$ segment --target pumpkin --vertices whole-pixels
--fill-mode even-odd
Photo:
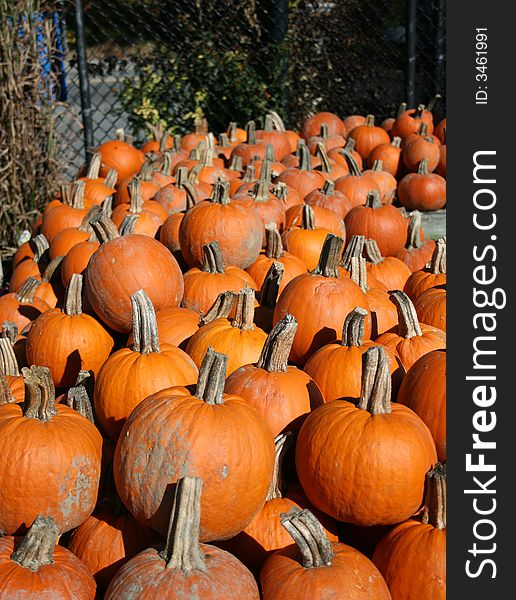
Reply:
[[[345,318],[341,339],[326,345],[313,354],[304,366],[304,370],[320,387],[326,402],[345,397],[358,397],[360,394],[362,374],[362,355],[371,347],[378,345],[369,340],[364,341],[364,322],[368,312],[364,309],[357,307]],[[400,367],[396,355],[390,351],[387,351],[391,375],[396,379],[400,379]]]
[[[96,596],[96,583],[87,567],[71,552],[62,546],[56,545],[59,535],[59,530],[53,518],[38,514],[24,538],[17,538],[10,536],[0,537],[0,578],[3,597],[24,600],[35,598],[72,598],[76,600],[94,600]]]
[[[256,134],[256,125],[254,121],[249,121],[246,126],[246,135],[247,133],[246,141],[242,142],[235,146],[231,154],[231,160],[235,157],[241,157],[243,167],[247,167],[253,160],[256,155],[260,159],[264,158],[266,150],[266,143],[262,140],[258,140]]]
[[[445,118],[439,122],[435,128],[434,135],[440,140],[441,144],[445,145],[446,143],[446,135],[447,119]]]
[[[234,317],[231,321],[226,318],[217,318],[202,326],[190,339],[185,350],[199,368],[209,347],[228,356],[227,371],[229,375],[241,366],[257,362],[268,334],[253,324],[255,307],[254,290],[250,288],[243,288],[239,293]]]
[[[420,162],[416,173],[410,173],[404,176],[399,183],[398,190],[398,198],[402,206],[410,210],[414,209],[424,211],[437,210],[443,208],[446,204],[446,180],[438,174],[428,172],[427,159],[423,158]]]
[[[26,353],[29,364],[42,364],[48,367],[57,387],[72,387],[80,370],[91,370],[96,375],[111,352],[114,342],[112,338],[100,323],[91,316],[82,312],[82,275],[73,274],[67,289],[63,309],[55,308],[44,313],[33,322],[27,337]]]
[[[370,175],[374,178],[380,191],[380,197],[382,204],[392,204],[394,199],[397,187],[397,183],[396,178],[384,169],[382,160],[375,160],[370,170],[364,171],[365,174]]]
[[[21,333],[28,325],[40,315],[51,308],[45,301],[35,296],[40,282],[33,278],[29,278],[17,293],[10,293],[0,296],[0,322],[9,321],[14,323]]]
[[[37,279],[41,279],[41,274],[48,262],[48,253],[49,245],[44,235],[40,234],[30,239],[26,250],[27,256],[22,258],[23,255],[19,255],[17,264],[13,266],[13,272],[10,279],[8,292],[16,292],[20,290],[22,285],[26,282],[29,277],[33,277]]]
[[[100,175],[105,177],[110,168],[114,168],[118,175],[118,180],[120,181],[137,173],[145,162],[144,153],[137,149],[131,144],[125,141],[123,130],[117,130],[117,136],[119,139],[107,141],[98,147],[97,151],[101,156],[102,160],[100,168]]]
[[[298,330],[293,343],[290,359],[294,363],[303,365],[314,352],[327,343],[337,338],[346,316],[355,306],[369,309],[365,295],[356,283],[346,278],[339,278],[338,265],[343,244],[343,240],[329,233],[325,241],[317,267],[311,272],[298,276],[287,285],[279,297],[274,314],[274,325],[288,313],[292,314],[298,322]],[[365,337],[369,338],[371,330],[371,323],[368,317],[365,324]]]
[[[0,529],[7,535],[21,533],[41,513],[55,520],[60,534],[79,526],[91,513],[95,505],[100,474],[102,439],[96,427],[85,418],[67,406],[55,403],[55,391],[50,372],[46,367],[22,368],[26,389],[25,404],[8,403],[0,406],[0,450],[3,458],[0,468],[0,481],[4,482],[0,488]]]
[[[349,211],[344,220],[347,234],[351,236],[356,235],[363,235],[376,241],[378,248],[383,256],[395,256],[400,252],[404,245],[407,233],[407,225],[405,220],[398,209],[391,205],[382,205],[380,194],[377,190],[371,190],[368,194],[365,204],[361,206],[356,206]]]
[[[415,362],[407,372],[398,392],[397,401],[413,410],[425,423],[431,432],[436,445],[439,462],[446,462],[446,350],[434,350],[424,355]]]
[[[165,221],[159,230],[158,238],[162,244],[166,246],[173,254],[181,266],[185,265],[183,257],[180,250],[179,235],[179,229],[185,213],[176,211],[171,214]],[[199,197],[195,188],[190,182],[184,182],[183,188],[186,192],[185,212],[191,208],[200,201]]]
[[[344,119],[344,123],[346,128],[345,136],[349,136],[349,133],[356,127],[366,124],[367,117],[360,115],[356,114],[348,116]]]
[[[261,287],[257,295],[258,306],[255,307],[254,324],[267,333],[270,333],[273,327],[273,318],[280,287],[284,272],[284,266],[282,263],[273,261],[267,273]]]
[[[90,209],[84,218],[80,226],[76,228],[68,228],[61,231],[57,234],[49,248],[48,254],[50,259],[53,259],[59,256],[66,256],[75,245],[86,241],[91,238],[92,230],[89,224],[90,219],[100,208],[96,206]]]
[[[233,291],[237,293],[246,286],[257,290],[257,285],[250,275],[240,267],[232,266],[225,267],[219,243],[215,241],[204,246],[204,260],[200,269],[195,267],[186,272],[184,276],[184,293],[182,306],[197,312],[203,317],[213,304],[219,294],[225,291]]]
[[[335,189],[345,195],[351,203],[352,207],[365,205],[369,192],[373,190],[380,192],[378,185],[374,177],[369,174],[365,174],[361,172],[359,167],[352,155],[345,150],[338,151],[343,155],[347,162],[349,167],[349,174],[339,178],[335,183]]]
[[[350,546],[330,540],[321,524],[310,511],[293,508],[286,514],[281,514],[281,523],[296,542],[277,551],[265,561],[260,574],[263,600],[289,600],[293,598],[344,598],[348,600],[389,600],[391,597],[386,583],[378,570],[368,558]]]
[[[321,227],[340,237],[345,238],[346,231],[344,222],[337,213],[330,209],[318,206],[307,205],[311,208],[307,211],[311,216],[312,212],[315,220],[314,227]],[[303,212],[308,203],[303,203],[288,208],[285,214],[285,231],[289,230],[296,227],[301,227],[303,222]]]
[[[313,191],[305,197],[305,203],[313,207],[316,206],[331,210],[334,212],[343,220],[352,207],[351,203],[342,192],[336,191],[334,182],[327,179],[322,188]]]
[[[179,227],[179,240],[182,254],[185,260],[190,267],[202,265],[203,257],[203,247],[207,244],[217,240],[220,245],[224,264],[228,266],[237,266],[245,269],[256,260],[261,250],[263,235],[263,224],[257,212],[252,208],[236,202],[230,202],[229,193],[229,183],[216,182],[210,201],[203,201],[191,208],[185,215]]]
[[[278,182],[284,183],[292,187],[297,190],[302,198],[306,197],[312,191],[321,187],[324,183],[326,178],[321,172],[312,168],[310,162],[310,153],[307,145],[300,145],[298,150],[299,154],[299,167],[290,167],[281,173],[277,179]]]
[[[211,148],[206,148],[201,151],[199,163],[196,165],[197,175],[201,183],[213,184],[218,181],[226,182],[230,179],[225,168],[224,170],[224,161],[215,157],[215,150]]]
[[[421,160],[426,159],[428,172],[434,171],[439,163],[440,151],[440,143],[436,137],[426,134],[426,127],[422,126],[422,130],[417,134],[412,137],[406,138],[406,142],[403,146],[403,151],[402,155],[404,164],[409,171],[416,171]]]
[[[152,199],[156,202],[161,205],[164,210],[170,215],[187,209],[187,190],[184,183],[190,183],[190,187],[191,193],[198,195],[195,187],[187,180],[188,170],[185,166],[177,169],[175,182],[166,185],[157,190]],[[194,203],[199,201],[198,197]]]
[[[289,142],[290,148],[290,152],[294,152],[296,150],[298,142],[301,138],[299,133],[291,129],[287,130],[284,123],[282,119],[278,113],[274,111],[269,111],[269,114],[272,116],[276,129],[284,133]]]
[[[62,201],[51,207],[47,207],[44,213],[40,231],[51,245],[59,232],[67,228],[77,228],[81,225],[87,213],[84,201],[84,193],[85,185],[84,181],[77,180],[73,183],[71,188],[63,186],[63,191],[67,190],[64,194]]]
[[[407,235],[407,240],[405,246],[396,256],[406,264],[412,272],[418,270],[423,269],[431,259],[435,246],[435,240],[422,240],[421,215],[419,211],[415,210],[410,213]]]
[[[151,301],[142,289],[130,296],[133,318],[133,343],[131,348],[120,348],[105,361],[95,381],[94,402],[97,417],[104,430],[115,442],[118,437],[125,421],[133,409],[147,396],[161,389],[174,385],[186,385],[194,382],[198,371],[195,365],[185,352],[174,346],[160,342],[154,309]]]
[[[368,161],[371,166],[378,160],[382,160],[383,170],[395,177],[400,176],[401,159],[401,137],[394,137],[390,143],[379,144],[370,153]]]
[[[95,252],[99,249],[100,245],[98,241],[94,240],[92,241],[88,240],[80,243],[73,247],[64,258],[60,266],[60,273],[62,285],[66,288],[70,281],[73,274],[84,274],[90,259]]]
[[[373,561],[386,580],[393,600],[408,600],[412,598],[423,600],[445,600],[447,596],[446,591],[446,467],[438,463],[427,475],[427,489],[425,499],[425,509],[422,519],[410,519],[396,526],[380,540],[373,554]]]
[[[385,350],[381,345],[368,348],[364,355],[360,397],[335,400],[311,412],[301,428],[296,446],[296,468],[300,482],[308,498],[317,508],[339,520],[361,526],[396,524],[412,516],[419,508],[423,499],[425,474],[437,459],[435,446],[430,432],[422,420],[406,406],[391,402],[391,379],[389,361]]]
[[[284,202],[286,210],[291,207],[299,204],[302,202],[301,197],[298,191],[292,187],[284,183],[278,182],[272,187],[271,191],[276,197]]]
[[[9,333],[5,332],[5,337],[0,337],[0,374],[2,377],[2,391],[3,397],[0,401],[0,405],[7,402],[23,402],[25,397],[25,390],[23,378],[20,374],[18,363],[14,347],[18,332],[16,326],[12,323],[8,324]],[[2,331],[2,336],[4,335],[4,331]]]
[[[99,205],[107,199],[113,196],[116,191],[115,187],[118,178],[118,174],[115,169],[109,169],[106,173],[105,177],[100,177],[100,170],[102,159],[100,154],[96,152],[91,157],[85,177],[81,178],[84,182],[84,200],[86,206],[90,206]]]
[[[293,339],[297,329],[296,319],[288,314],[273,327],[267,338],[257,363],[242,366],[230,375],[225,386],[226,393],[240,395],[265,418],[271,427],[274,436],[288,430],[297,432],[307,414],[314,408],[324,403],[324,397],[310,375],[293,366],[288,366],[288,359]]]
[[[273,115],[267,114],[264,121],[264,129],[256,131],[256,140],[272,146],[276,158],[279,162],[290,153],[290,142],[284,131],[279,130],[275,128],[275,121]]]
[[[302,147],[306,147],[306,143],[304,139],[300,138],[298,141],[296,149],[293,153],[288,155],[283,159],[282,164],[287,168],[299,168],[301,161],[302,152],[301,151]],[[321,159],[317,156],[309,154],[308,159],[308,163],[311,169],[316,169],[321,166]]]
[[[382,129],[383,128],[388,132],[390,132],[397,117],[401,116],[407,109],[407,104],[406,102],[402,102],[399,106],[395,117],[389,117],[384,120],[381,125]]]
[[[179,478],[194,473],[205,481],[205,491],[201,503],[200,539],[204,541],[227,539],[242,531],[249,523],[264,503],[272,476],[274,464],[274,440],[269,426],[265,419],[241,397],[223,392],[227,358],[210,348],[204,357],[195,391],[183,388],[169,388],[145,399],[132,413],[124,427],[115,452],[114,467],[115,482],[122,501],[138,520],[165,535],[167,530],[167,520],[173,498],[173,490]],[[140,453],[143,447],[145,457]]]
[[[45,253],[49,248],[48,240],[41,234],[32,237],[20,246],[12,257],[12,266],[13,270],[22,262],[28,260],[32,260],[38,263],[43,257]],[[30,275],[34,275],[35,271],[31,271]]]
[[[342,148],[337,148],[333,149],[328,152],[328,157],[335,162],[346,168],[349,174],[349,167],[348,162],[345,157],[345,153],[342,151],[346,151],[351,154],[352,157],[356,163],[360,172],[364,166],[362,158],[359,153],[355,149],[355,142],[352,138],[348,138],[346,145]]]
[[[446,284],[446,242],[445,238],[440,238],[436,243],[429,266],[413,272],[407,280],[403,289],[413,302],[424,292],[428,289]]]
[[[402,139],[406,137],[410,134],[419,132],[422,123],[427,123],[429,134],[432,134],[434,128],[432,111],[425,110],[425,106],[421,104],[415,109],[410,109],[406,110],[400,115],[396,119],[393,124],[391,131],[391,135],[401,137]]]
[[[178,306],[183,296],[184,285],[180,269],[177,262],[170,252],[158,241],[143,235],[131,234],[120,237],[114,225],[105,214],[100,213],[91,219],[91,224],[101,244],[98,250],[92,255],[85,272],[85,287],[88,299],[95,312],[106,325],[119,332],[126,333],[130,331],[132,321],[130,295],[141,289],[145,289],[156,310],[166,307]],[[144,263],[136,259],[145,255]]]
[[[163,122],[159,121],[156,125],[146,124],[153,138],[147,141],[142,145],[141,150],[144,154],[153,153],[161,153],[170,148],[173,148],[175,139],[170,135],[168,133]]]
[[[152,181],[152,177],[156,162],[156,155],[152,155],[147,158],[137,175],[132,176],[121,181],[117,187],[117,191],[114,198],[114,206],[117,207],[124,204],[129,204],[135,193],[133,181],[138,181],[138,193],[141,197],[141,201],[145,202],[153,198],[159,187],[156,183]]]
[[[437,166],[435,170],[435,172],[445,178],[446,178],[446,143],[444,142],[439,148],[439,161]]]
[[[194,131],[186,134],[182,137],[181,142],[181,149],[187,152],[190,152],[201,144],[206,144],[206,140],[208,135],[208,121],[204,118],[196,118],[194,125]]]
[[[364,244],[364,255],[367,260],[367,271],[369,275],[383,284],[387,290],[398,289],[403,288],[411,274],[409,267],[401,260],[392,256],[383,257],[374,239],[367,239]]]
[[[245,129],[238,128],[237,123],[235,122],[230,122],[226,133],[230,144],[237,145],[237,144],[246,140],[247,136]]]
[[[355,142],[355,148],[365,162],[367,160],[372,150],[379,145],[390,142],[389,134],[382,128],[375,125],[375,120],[374,115],[368,115],[366,121],[363,125],[359,125],[351,130],[348,137],[352,138]]]
[[[303,261],[309,271],[314,269],[317,265],[327,235],[332,234],[332,231],[326,227],[316,226],[315,221],[315,211],[310,205],[306,204],[302,206],[302,217],[300,226],[294,226],[283,233],[283,240],[287,251]]]
[[[414,302],[414,306],[417,314],[420,321],[446,332],[446,286],[436,286],[428,289],[418,296]]]
[[[129,597],[136,588],[140,597],[181,598],[192,600],[259,600],[260,596],[257,585],[252,575],[244,565],[228,552],[199,542],[199,529],[202,522],[201,511],[201,492],[204,484],[201,478],[186,476],[179,480],[176,489],[165,546],[163,549],[150,548],[139,553],[120,569],[110,584],[105,596],[105,600],[121,600]]]
[[[327,125],[328,134],[331,135],[336,134],[346,137],[346,128],[344,123],[336,114],[329,112],[319,112],[305,120],[301,127],[300,134],[306,141],[319,133],[323,124]]]
[[[320,170],[327,180],[335,181],[342,176],[349,174],[349,168],[347,165],[343,165],[340,161],[336,161],[330,158],[327,151],[322,143],[320,142],[316,143],[315,156],[320,157]]]
[[[346,139],[340,134],[335,134],[329,135],[328,123],[323,123],[318,134],[309,138],[307,141],[307,145],[311,153],[314,154],[317,148],[317,143],[322,143],[327,152],[335,148],[344,147],[346,143]]]
[[[414,306],[409,298],[405,293],[398,290],[391,293],[391,299],[396,305],[398,312],[398,325],[376,338],[377,343],[382,344],[398,355],[403,366],[407,370],[422,356],[433,350],[446,348],[446,334],[442,330],[419,322]]]

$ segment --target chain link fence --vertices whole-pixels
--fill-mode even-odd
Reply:
[[[332,1],[312,0],[158,0],[65,0],[60,3],[65,46],[63,101],[59,108],[59,127],[63,157],[75,170],[84,160],[84,138],[92,147],[113,136],[116,128],[124,127],[140,141],[148,134],[147,125],[163,121],[171,131],[181,133],[191,128],[196,117],[206,117],[214,132],[225,130],[231,120],[243,125],[250,118],[259,119],[269,108],[278,111],[289,127],[297,127],[308,114],[326,109],[341,115],[374,113],[380,120],[395,113],[398,105],[413,90],[414,104],[427,102],[436,93],[445,93],[445,0],[338,0]],[[84,136],[77,45],[77,10],[81,5],[84,22],[84,38],[87,60],[85,67],[91,104],[91,131]],[[415,47],[415,79],[409,82],[408,39],[411,29],[407,18],[412,3]],[[439,109],[444,116],[445,101]]]

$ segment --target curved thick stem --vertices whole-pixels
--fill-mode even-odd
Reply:
[[[353,346],[358,347],[362,346],[364,341],[364,324],[368,311],[359,307],[355,307],[346,317],[343,328],[341,345],[349,347]]]
[[[293,539],[298,547],[302,557],[302,564],[304,568],[313,568],[325,566],[331,566],[335,555],[332,543],[321,524],[308,509],[301,510],[296,507],[292,507],[288,514],[282,513],[280,518],[282,526],[286,529]]]
[[[200,530],[202,478],[186,476],[177,481],[165,547],[160,556],[166,563],[166,568],[180,570],[185,577],[196,571],[206,572],[206,566],[203,553],[199,544]]]
[[[315,230],[315,213],[312,207],[308,204],[304,204],[302,210],[302,228],[305,230]]]
[[[420,211],[414,210],[410,215],[407,234],[407,241],[406,248],[409,250],[417,249],[422,247],[423,243],[420,236],[421,224],[422,220]]]
[[[417,173],[421,175],[426,175],[429,173],[428,168],[428,160],[427,158],[423,158],[420,162],[418,166],[418,170]]]
[[[77,209],[84,209],[84,203],[85,181],[81,180],[73,182],[70,195],[70,206]]]
[[[97,152],[98,153],[94,153],[90,159],[90,162],[87,170],[86,177],[89,180],[94,180],[99,178],[100,170],[102,159],[101,154]]]
[[[377,172],[382,172],[383,170],[383,160],[379,159],[376,159],[373,164],[372,171]]]
[[[271,373],[274,372],[287,372],[288,368],[288,359],[298,326],[296,318],[290,314],[286,314],[273,328],[269,333],[257,363],[257,367]]]
[[[355,159],[352,155],[350,151],[344,148],[338,151],[345,159],[349,169],[349,174],[353,176],[360,177],[362,173]]]
[[[362,356],[362,371],[361,392],[359,401],[356,406],[362,410],[366,410],[372,415],[392,413],[391,402],[391,392],[392,384],[388,358],[385,349],[381,346],[373,346],[366,351]]]
[[[0,372],[0,406],[3,406],[5,404],[10,404],[16,402],[13,396],[9,385],[4,374]]]
[[[89,420],[91,423],[95,424],[93,411],[90,399],[84,385],[76,385],[68,390],[66,401],[68,406]]]
[[[104,181],[104,185],[109,188],[115,188],[118,178],[118,174],[116,170],[117,169],[111,168],[107,173],[105,178]]]
[[[339,274],[338,270],[339,262],[344,242],[343,239],[333,234],[328,234],[326,237],[317,266],[311,273],[315,275],[321,275],[325,277],[331,277],[338,278]]]
[[[399,290],[390,292],[390,298],[397,308],[398,316],[398,334],[402,337],[407,339],[417,336],[421,336],[422,332],[414,305],[406,293]]]
[[[446,274],[446,240],[444,237],[437,240],[432,257],[430,265],[430,271],[434,274]]]
[[[156,169],[159,157],[157,154],[148,154],[143,165],[141,167],[138,173],[135,177],[141,181],[145,181],[146,182],[150,181],[153,174]]]
[[[442,98],[441,94],[436,94],[429,102],[426,108],[426,110],[430,112],[434,110],[437,106],[441,100]]]
[[[266,501],[282,498],[282,490],[283,486],[282,477],[282,465],[286,452],[294,443],[294,437],[292,431],[288,431],[280,434],[275,438],[275,461],[273,475],[267,496]]]
[[[119,233],[123,238],[123,236],[133,234],[135,226],[140,216],[139,214],[131,214],[127,213],[124,217],[120,225],[119,229]]]
[[[176,172],[176,177],[175,186],[180,189],[182,190],[185,183],[188,179],[188,168],[186,167],[179,167]]]
[[[133,214],[140,214],[143,209],[143,199],[141,193],[141,181],[140,177],[134,176],[129,185],[128,192],[130,200],[129,207],[129,212]]]
[[[261,286],[259,296],[259,302],[260,306],[270,309],[272,311],[275,307],[278,299],[280,283],[284,274],[284,265],[280,262],[274,261],[271,265]]]
[[[29,277],[24,283],[16,294],[15,296],[16,300],[22,304],[30,304],[34,302],[36,292],[42,282],[33,277]]]
[[[243,170],[243,161],[241,156],[235,155],[231,158],[231,162],[228,168],[228,169],[232,171],[236,171],[241,173]]]
[[[120,237],[115,224],[111,220],[107,214],[103,211],[91,217],[90,223],[100,244],[106,243],[111,240]]]
[[[66,289],[65,295],[63,312],[69,316],[82,314],[82,300],[83,278],[82,274],[73,274]]]
[[[358,285],[364,293],[368,293],[366,261],[365,258],[361,257],[353,256],[350,262],[351,262],[349,270],[350,275],[350,279]]]
[[[156,317],[152,302],[143,289],[131,295],[132,316],[133,324],[133,341],[132,348],[134,352],[139,352],[142,354],[148,354],[154,352],[160,352],[159,338]]]
[[[29,241],[29,245],[34,255],[33,260],[34,262],[39,263],[42,258],[46,252],[49,248],[49,244],[47,239],[43,234],[39,234],[33,238]]]
[[[209,347],[204,357],[199,370],[199,374],[195,394],[195,396],[208,404],[219,405],[224,403],[223,397],[227,366],[228,357],[223,354],[215,352],[213,348]]]
[[[437,463],[427,474],[426,479],[425,508],[422,521],[425,524],[429,524],[438,529],[442,530],[446,528],[446,465],[441,463]]]
[[[370,127],[374,127],[375,125],[375,116],[371,114],[370,114],[366,116],[366,120],[364,124],[365,126]]]
[[[222,254],[219,242],[217,240],[203,246],[203,263],[201,269],[204,272],[212,274],[225,274]]]
[[[25,400],[23,408],[23,415],[27,418],[37,419],[44,422],[48,421],[58,413],[55,403],[55,387],[49,369],[42,366],[22,367],[22,374],[24,378],[25,388]]]
[[[218,203],[224,205],[229,204],[230,200],[229,192],[230,188],[229,183],[218,180],[214,185],[210,198],[210,202]]]
[[[332,170],[330,160],[323,142],[316,142],[316,150],[315,155],[320,158],[321,162],[321,172],[326,173],[331,173]]]
[[[364,246],[365,240],[365,236],[361,235],[353,235],[350,239],[342,256],[341,265],[345,270],[350,271],[351,269],[351,261],[353,257],[361,257],[363,253]]]
[[[50,282],[54,274],[61,264],[65,257],[66,256],[58,256],[51,260],[45,269],[42,276],[42,282]]]
[[[7,376],[19,376],[20,374],[17,360],[11,340],[5,336],[0,339],[0,373]]]
[[[269,198],[269,184],[264,180],[260,180],[255,183],[252,189],[250,194],[255,202],[266,202]],[[264,165],[267,163],[263,163]]]
[[[298,146],[299,160],[299,164],[298,169],[301,171],[307,171],[311,169],[310,160],[310,152],[308,146],[305,144]]]
[[[242,178],[242,182],[245,183],[251,183],[256,181],[256,171],[255,167],[251,164],[249,164],[246,168],[245,172]]]
[[[368,239],[364,241],[363,254],[367,261],[375,264],[379,264],[384,260],[378,247],[376,240],[372,239]]]
[[[186,192],[186,210],[188,210],[200,202],[200,199],[197,190],[195,186],[191,181],[187,180],[182,182],[181,188]]]
[[[265,253],[267,257],[276,260],[278,260],[284,256],[283,246],[280,232],[278,230],[276,223],[272,222],[265,225],[265,236],[266,240]]]
[[[25,536],[11,556],[11,560],[16,563],[32,572],[37,572],[43,566],[54,563],[54,551],[59,535],[59,529],[55,521],[52,517],[48,517],[38,514],[32,525]]]
[[[244,330],[249,330],[254,329],[255,295],[253,288],[243,288],[238,294],[235,315],[231,326]]]
[[[219,318],[228,318],[236,302],[237,294],[231,291],[227,291],[219,294],[213,304],[205,315],[200,320],[200,325],[205,325]]]
[[[377,190],[370,190],[368,193],[367,198],[365,203],[365,207],[375,209],[381,208],[382,206],[380,196],[380,192]],[[375,162],[381,162],[380,160]]]
[[[327,196],[330,196],[334,194],[335,190],[335,185],[333,181],[327,179],[324,184],[320,191],[321,191],[321,193]]]

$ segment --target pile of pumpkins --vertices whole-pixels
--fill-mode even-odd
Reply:
[[[154,126],[151,139],[138,149],[122,131],[101,146],[75,180],[64,185],[35,223],[31,236],[14,254],[9,288],[0,298],[0,598],[100,599],[165,598],[263,600],[345,598],[349,600],[445,599],[446,481],[445,397],[446,335],[446,239],[424,239],[420,213],[445,207],[446,121],[435,123],[430,107],[401,108],[396,116],[377,126],[372,115],[342,118],[326,111],[307,118],[299,132],[287,130],[277,112],[266,115],[259,130],[254,121],[215,136],[203,120],[181,138]]]

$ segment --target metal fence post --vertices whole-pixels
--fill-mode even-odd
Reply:
[[[417,0],[407,0],[406,13],[406,59],[405,82],[405,91],[406,101],[409,107],[415,107],[416,69],[416,26]]]
[[[92,111],[86,53],[86,46],[84,29],[83,4],[83,0],[75,0],[76,45],[77,57],[77,68],[78,68],[83,128],[84,150],[86,163],[89,164],[89,149],[94,145],[93,136]]]
[[[437,0],[436,12],[437,12],[436,18],[435,49],[435,72],[436,86],[435,93],[440,93],[442,94],[445,88],[445,65],[446,41],[445,18],[446,4],[445,0]]]

